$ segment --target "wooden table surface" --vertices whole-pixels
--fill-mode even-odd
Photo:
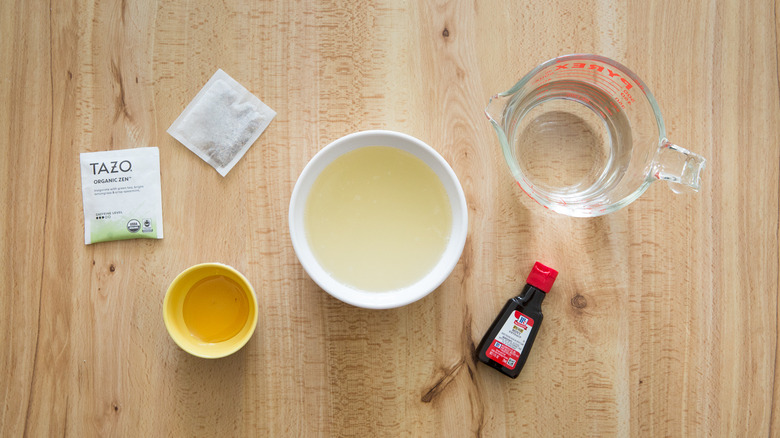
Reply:
[[[0,436],[87,436],[779,436],[778,325],[780,114],[777,4],[767,1],[422,2],[86,1],[11,0],[0,3],[0,255],[0,335]],[[469,205],[469,235],[461,260],[447,281],[427,298],[397,310],[374,311],[355,308],[329,297],[310,280],[295,257],[288,232],[288,202],[298,174],[318,149],[349,132],[379,128],[401,131],[427,141],[447,159],[462,182]],[[669,138],[709,159],[700,194],[676,195],[659,182],[627,208],[598,219],[573,219],[541,209],[515,185],[500,154],[497,138],[482,112],[490,95],[505,90],[537,64],[554,56],[579,52],[599,53],[629,66],[650,86],[665,116]],[[250,278],[260,297],[260,319],[254,338],[238,353],[219,361],[194,358],[176,347],[164,328],[161,307],[167,285],[185,267],[208,260],[231,264]],[[165,238],[84,245],[79,153],[146,146],[160,148]],[[225,179],[164,131],[218,67],[226,71],[279,113],[276,119]],[[518,293],[534,260],[546,262],[561,272],[544,305],[545,323],[521,376],[514,381],[474,361],[473,349],[507,299]]]

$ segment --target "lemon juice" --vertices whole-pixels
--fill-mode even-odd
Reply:
[[[323,268],[339,281],[362,290],[382,292],[397,289],[413,284],[431,271],[441,257],[447,245],[452,226],[452,214],[448,196],[442,183],[433,170],[420,159],[410,153],[397,148],[382,146],[368,146],[351,151],[337,158],[324,169],[315,181],[307,198],[304,217],[307,239],[315,257]]]

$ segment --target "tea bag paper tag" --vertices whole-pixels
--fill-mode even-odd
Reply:
[[[80,154],[85,235],[85,244],[108,241],[140,238],[163,239],[163,232],[159,151],[157,147],[140,148],[84,153]]]
[[[193,152],[216,169],[218,173],[224,177],[237,163],[267,127],[277,113],[269,107],[226,73],[219,68],[169,128],[167,132]]]

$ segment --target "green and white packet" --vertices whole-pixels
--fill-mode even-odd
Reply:
[[[80,154],[85,235],[85,244],[108,241],[140,238],[163,239],[163,232],[159,151],[157,147],[140,148],[84,153]]]

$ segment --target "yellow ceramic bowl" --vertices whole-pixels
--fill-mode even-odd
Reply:
[[[235,352],[245,345],[251,337],[255,330],[258,318],[258,304],[255,292],[248,280],[240,272],[229,266],[218,263],[205,263],[192,266],[179,274],[170,285],[166,293],[163,304],[163,317],[168,332],[177,345],[190,354],[205,358],[219,358],[227,356]],[[225,276],[238,284],[247,297],[249,304],[249,311],[245,324],[236,335],[224,341],[213,343],[207,343],[192,334],[185,323],[183,311],[186,296],[196,283],[206,278],[220,275]]]

